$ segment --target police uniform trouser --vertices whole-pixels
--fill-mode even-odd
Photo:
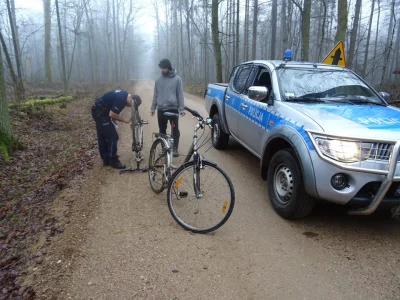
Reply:
[[[111,118],[107,116],[101,115],[96,111],[96,107],[92,107],[92,116],[96,124],[97,137],[98,141],[99,152],[102,159],[105,163],[112,163],[118,161],[117,149],[117,145],[119,137],[115,127],[111,121]]]

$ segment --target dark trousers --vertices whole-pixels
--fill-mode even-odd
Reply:
[[[167,126],[169,120],[170,123],[172,127],[172,119],[165,116],[164,117],[164,112],[169,112],[179,114],[178,110],[168,110],[162,111],[158,110],[157,113],[158,118],[159,132],[163,134],[166,134]],[[172,136],[176,143],[175,144],[176,146],[179,142],[180,135],[179,126],[179,120],[178,117],[175,121],[175,126],[173,129],[173,136]]]
[[[112,123],[110,117],[102,116],[98,116],[92,109],[92,116],[96,124],[96,127],[98,143],[99,152],[102,160],[106,163],[118,162],[117,147],[119,137],[115,127]]]

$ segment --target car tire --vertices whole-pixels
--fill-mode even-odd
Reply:
[[[222,131],[221,125],[220,118],[218,114],[215,114],[212,119],[212,141],[214,148],[218,149],[220,150],[225,149],[228,147],[229,139],[229,135]]]
[[[281,217],[291,219],[302,218],[311,214],[315,204],[315,199],[306,194],[302,173],[300,166],[292,149],[283,149],[274,154],[268,168],[268,192],[271,203],[274,209]]]

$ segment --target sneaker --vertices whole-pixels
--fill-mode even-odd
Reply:
[[[177,149],[175,147],[173,150],[173,157],[179,157],[179,153]]]
[[[110,161],[103,161],[103,166],[110,166]]]
[[[124,165],[119,161],[118,162],[114,162],[110,164],[111,167],[117,169],[124,169],[127,167]]]

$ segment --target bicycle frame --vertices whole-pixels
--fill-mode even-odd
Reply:
[[[120,170],[120,174],[126,172],[146,172],[148,171],[148,167],[146,165],[144,168],[140,168],[140,163],[143,159],[141,151],[143,150],[141,149],[137,150],[139,151],[132,151],[135,152],[135,160],[137,165],[135,169],[132,168]],[[143,125],[148,123],[147,121],[143,121],[140,117],[138,106],[139,105],[133,104],[134,105],[140,120],[140,134],[139,134],[142,138],[143,134]],[[135,132],[132,133],[135,135]]]

